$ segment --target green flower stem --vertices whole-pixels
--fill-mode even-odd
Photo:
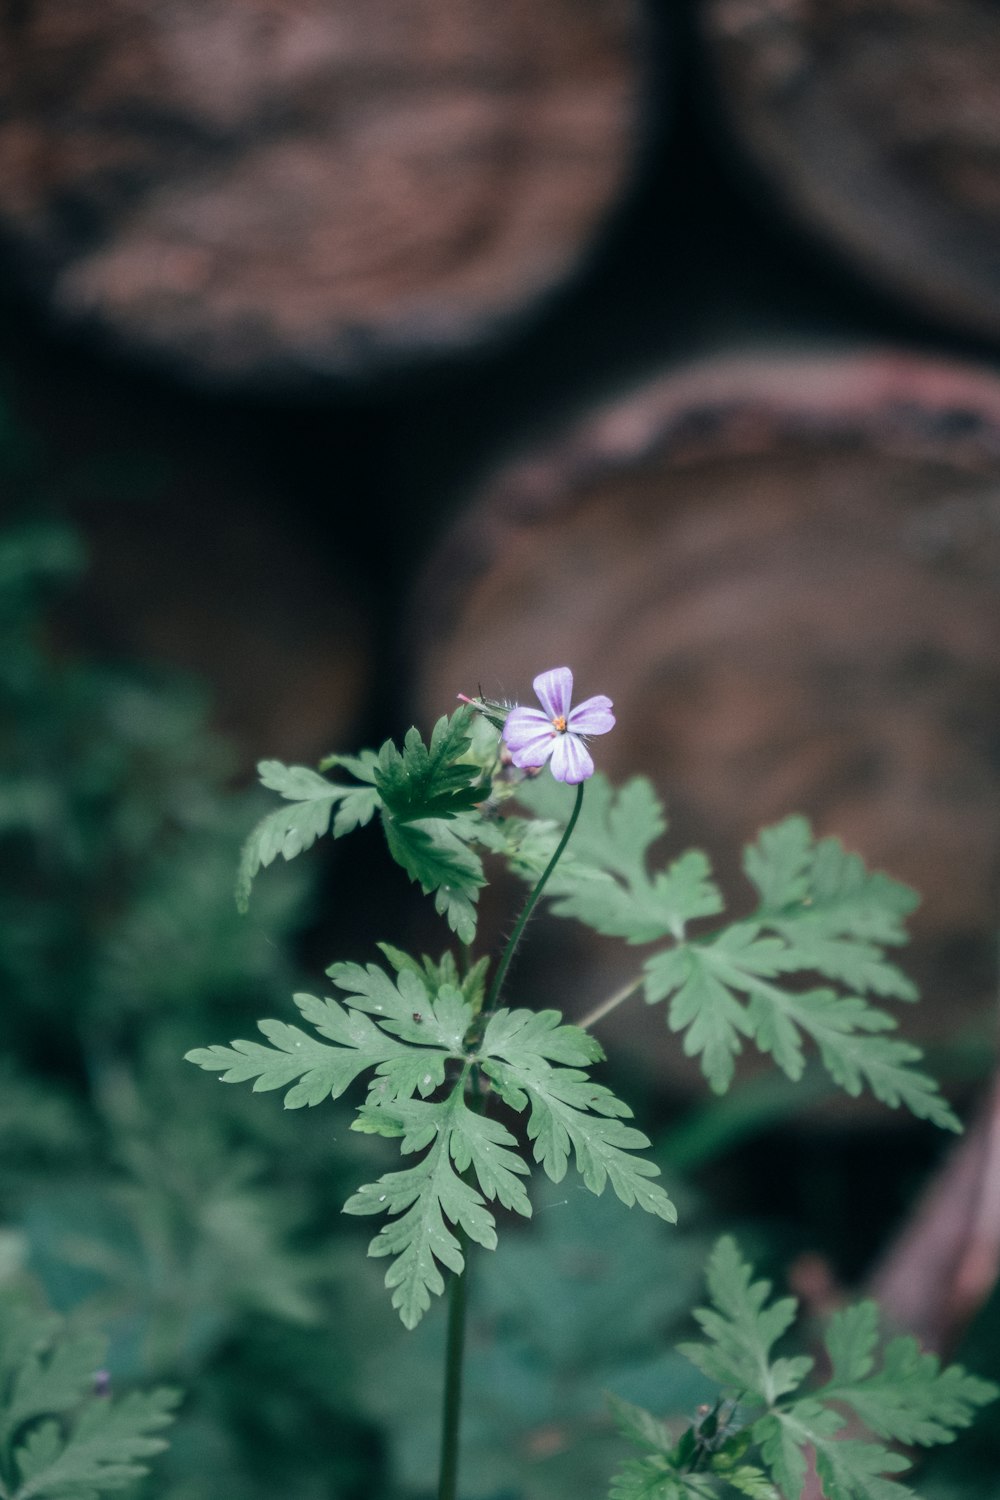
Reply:
[[[462,1396],[466,1316],[468,1288],[470,1239],[461,1225],[455,1225],[455,1231],[464,1264],[461,1273],[452,1272],[448,1292],[448,1314],[441,1435],[438,1500],[456,1500]],[[470,1108],[478,1114],[485,1112],[487,1102],[478,1068],[473,1065],[465,1075],[471,1077]],[[465,1176],[468,1181],[473,1176],[471,1166]]]
[[[460,1274],[452,1273],[448,1293],[448,1315],[438,1500],[457,1500],[457,1483],[469,1266],[468,1260],[469,1240],[460,1225],[456,1231],[465,1264]],[[564,833],[542,875],[528,897],[502,955],[482,1012],[485,1018],[495,1009],[511,962],[529,919],[574,830],[582,805],[584,785],[581,781],[577,787],[575,803]],[[477,1071],[473,1069],[472,1107],[482,1112],[486,1106],[486,1098],[479,1086]]]
[[[547,883],[566,847],[573,832],[581,810],[585,783],[581,782],[577,785],[576,798],[572,812],[562,837],[542,875],[528,897],[502,955],[483,1008],[483,1015],[487,1016],[496,1008],[509,967],[528,921]]]
[[[641,988],[644,976],[640,975],[621,988],[594,1008],[584,1017],[574,1023],[582,1029],[587,1030],[614,1010],[628,999]]]
[[[461,1273],[452,1273],[449,1284],[447,1333],[438,1500],[456,1500],[462,1394],[467,1298],[469,1239],[459,1225],[456,1232],[465,1264]]]

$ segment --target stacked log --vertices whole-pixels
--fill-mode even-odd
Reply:
[[[702,0],[702,17],[717,81],[718,100],[734,136],[783,200],[792,215],[894,295],[908,297],[919,311],[978,337],[1000,338],[1000,9],[985,0]]]
[[[908,1034],[948,1036],[981,1010],[995,983],[993,949],[1000,859],[1000,379],[984,372],[888,354],[729,360],[669,376],[617,402],[491,484],[441,548],[419,595],[422,712],[446,710],[460,689],[528,701],[533,675],[556,664],[573,666],[580,696],[606,692],[614,699],[619,726],[594,749],[600,768],[614,777],[649,774],[666,798],[675,850],[694,842],[711,852],[731,892],[740,892],[739,851],[761,826],[796,810],[923,894],[908,965],[930,1001],[906,1019]],[[587,962],[588,1004],[614,988],[623,959],[619,944],[601,944]]]
[[[36,0],[5,9],[0,28],[0,224],[19,274],[60,320],[96,331],[114,345],[207,381],[264,385],[362,373],[485,340],[566,279],[580,261],[631,174],[639,107],[637,0],[513,0],[501,7],[478,0],[258,0]]]

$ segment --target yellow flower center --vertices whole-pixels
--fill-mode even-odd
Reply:
[[[565,733],[567,728],[567,721],[565,717],[560,715],[553,719],[552,723],[556,731],[560,733]]]

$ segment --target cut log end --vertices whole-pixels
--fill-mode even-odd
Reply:
[[[719,82],[718,98],[735,134],[804,225],[846,252],[856,265],[896,295],[907,295],[924,313],[979,336],[1000,337],[1000,19],[997,7],[979,0],[710,0],[702,11]]]
[[[483,340],[570,274],[624,186],[633,156],[638,104],[635,0],[519,0],[502,7],[451,0],[375,0],[361,9],[338,0],[186,0],[168,7],[143,0],[105,0],[82,11],[67,0],[44,0],[0,23],[0,70],[8,103],[0,120],[0,224],[25,273],[61,319],[98,330],[119,346],[225,382],[349,373]]]

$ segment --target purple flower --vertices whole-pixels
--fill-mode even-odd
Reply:
[[[533,687],[543,709],[517,706],[508,714],[502,734],[515,766],[523,769],[540,767],[549,759],[555,779],[576,785],[594,774],[594,764],[584,742],[585,737],[608,732],[615,724],[611,699],[602,695],[590,698],[571,709],[573,674],[568,667],[560,667],[543,673],[534,679]]]

